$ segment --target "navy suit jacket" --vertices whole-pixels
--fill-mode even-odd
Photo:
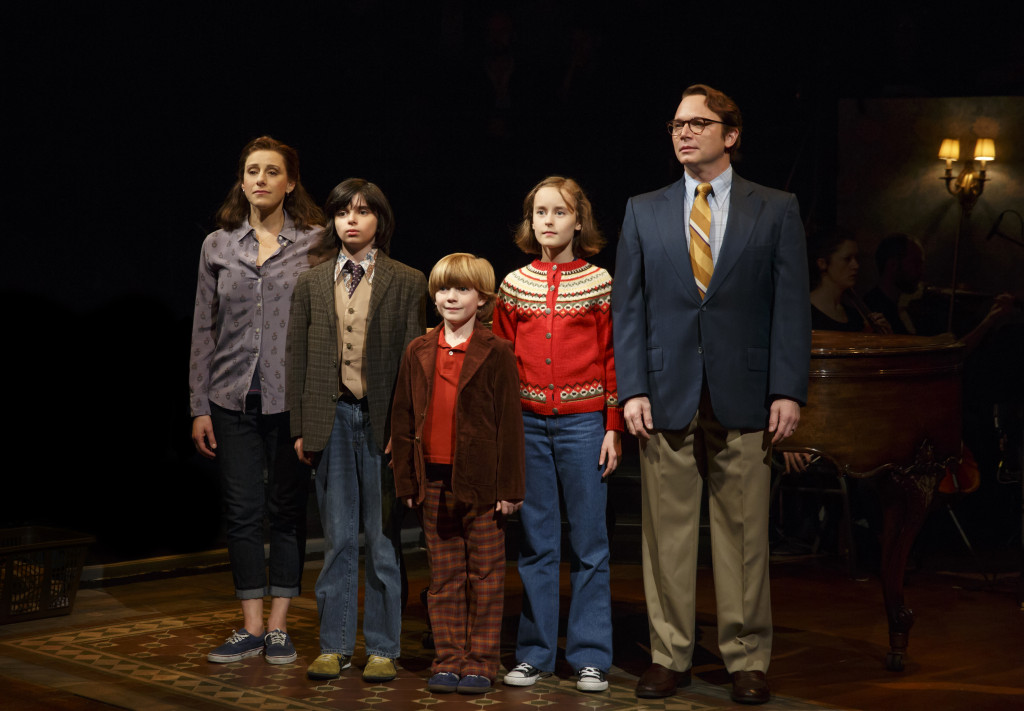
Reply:
[[[687,247],[684,202],[685,178],[662,189],[629,199],[617,251],[612,303],[619,402],[641,394],[649,396],[655,429],[685,429],[692,421],[699,403],[703,371],[706,375],[714,416],[729,429],[765,429],[771,400],[782,397],[806,404],[811,335],[808,278],[804,232],[795,195],[753,184],[733,174],[727,229],[705,298],[701,299],[694,280]]]

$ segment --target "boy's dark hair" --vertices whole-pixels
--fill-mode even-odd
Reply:
[[[390,241],[394,231],[395,222],[391,206],[381,190],[376,184],[361,178],[349,178],[340,183],[332,189],[325,204],[324,213],[325,241],[335,244],[342,244],[335,228],[335,216],[338,211],[346,209],[356,197],[361,196],[366,205],[377,218],[377,228],[374,240],[374,247],[389,255]]]

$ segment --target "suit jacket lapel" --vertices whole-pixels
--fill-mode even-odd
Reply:
[[[335,288],[333,273],[334,266],[332,261],[331,266],[320,269],[314,287],[317,291],[320,297],[327,305],[328,310],[331,317],[330,322],[332,330],[335,328],[337,313],[336,315],[334,288]]]
[[[473,336],[466,351],[461,371],[457,390],[460,394],[469,381],[481,367],[491,349],[490,339],[493,335],[479,324],[474,330]]]
[[[655,215],[657,227],[657,233],[662,242],[663,247],[681,283],[685,285],[682,291],[691,300],[699,303],[700,297],[695,283],[687,245],[687,218],[684,214],[684,206],[685,176],[665,190]]]
[[[733,173],[728,219],[721,249],[713,271],[712,278],[705,296],[705,302],[712,297],[739,259],[747,245],[756,223],[761,203],[754,193],[753,184]]]
[[[389,257],[378,249],[374,265],[372,286],[368,310],[368,324],[372,321],[387,291],[389,285],[394,276],[394,268]]]
[[[430,332],[434,337],[416,341],[418,342],[414,349],[414,354],[422,369],[426,379],[427,384],[428,402],[430,389],[432,388],[438,345],[436,332]]]

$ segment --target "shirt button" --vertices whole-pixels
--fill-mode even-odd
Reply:
[[[703,348],[702,346],[698,346],[698,352],[699,354],[703,354]]]
[[[454,356],[455,352],[452,350],[451,349],[448,353],[449,356]]]
[[[333,394],[330,396],[330,400],[336,402],[338,398],[338,394]]]

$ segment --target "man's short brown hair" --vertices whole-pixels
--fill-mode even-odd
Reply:
[[[736,141],[725,149],[728,154],[736,151],[740,144],[742,129],[742,116],[738,106],[734,100],[722,92],[707,85],[701,84],[695,84],[687,88],[682,95],[682,99],[692,95],[700,95],[704,96],[709,109],[719,115],[724,124],[722,127],[723,137],[733,128],[737,131]]]

